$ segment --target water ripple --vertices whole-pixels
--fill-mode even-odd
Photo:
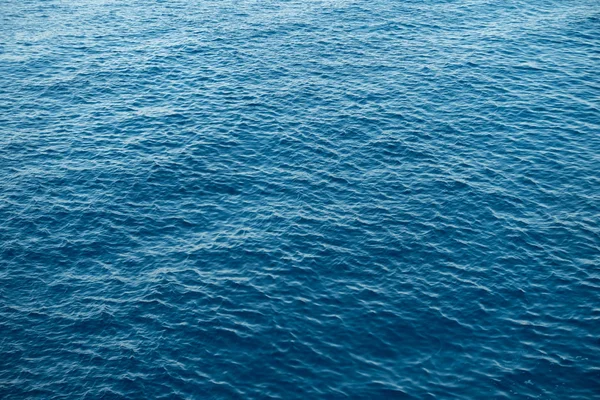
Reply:
[[[600,394],[600,190],[600,7],[592,0],[441,1],[335,0],[159,2],[91,0],[77,2],[30,0],[0,4],[0,395],[4,398],[523,398],[592,399]]]

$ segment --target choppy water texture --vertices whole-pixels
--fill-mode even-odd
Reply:
[[[246,1],[109,1],[7,0],[0,4],[0,395],[4,399],[113,398],[315,399],[320,398],[590,399],[600,397],[600,8],[598,0]]]

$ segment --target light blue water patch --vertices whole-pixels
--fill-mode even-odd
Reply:
[[[4,399],[115,398],[255,399],[382,398],[441,399],[591,399],[600,396],[600,8],[598,0],[420,1],[371,0],[234,1],[9,0],[0,3],[0,397]]]

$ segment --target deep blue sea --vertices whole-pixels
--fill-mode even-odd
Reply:
[[[4,0],[0,2],[0,399],[600,399],[600,2],[596,0]]]

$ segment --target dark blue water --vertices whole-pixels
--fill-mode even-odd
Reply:
[[[0,397],[4,399],[108,399],[125,398],[238,399],[395,398],[420,399],[600,399],[600,3],[596,0],[424,0],[216,1],[6,0],[0,3]]]

